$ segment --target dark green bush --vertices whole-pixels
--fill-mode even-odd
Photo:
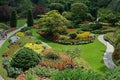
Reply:
[[[77,36],[77,34],[75,33],[71,33],[69,34],[70,38],[75,39]]]
[[[10,27],[17,27],[17,14],[15,10],[13,10],[11,14],[10,21]]]
[[[98,23],[91,23],[87,24],[81,24],[79,25],[81,29],[81,30],[86,31],[91,31],[95,30],[100,29],[102,28],[102,24]]]
[[[42,57],[38,56],[38,54],[31,49],[27,48],[23,48],[21,49],[17,52],[15,54],[11,61],[11,65],[14,67],[21,68],[24,70],[26,70],[37,65],[39,62],[41,58]]]

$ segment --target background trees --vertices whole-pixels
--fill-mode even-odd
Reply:
[[[81,21],[85,20],[86,16],[87,16],[87,12],[88,8],[85,4],[81,3],[73,3],[71,6],[71,10],[73,18],[73,20],[75,24],[79,24]]]
[[[61,14],[64,10],[64,5],[63,5],[60,3],[51,3],[49,6],[50,10],[58,10]]]
[[[10,7],[6,6],[0,6],[0,22],[6,22],[10,20],[10,17],[11,11]]]

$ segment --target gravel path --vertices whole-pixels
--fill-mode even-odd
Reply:
[[[113,61],[112,59],[112,55],[114,51],[114,47],[108,42],[104,40],[104,35],[99,35],[98,38],[99,41],[103,43],[106,47],[106,51],[105,51],[103,59],[105,64],[109,69],[113,69],[115,66],[116,68],[116,66]]]

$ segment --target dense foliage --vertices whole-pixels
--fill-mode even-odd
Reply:
[[[17,27],[17,14],[15,10],[13,10],[11,14],[10,22],[10,26],[13,27]]]
[[[26,70],[37,65],[40,60],[40,56],[35,52],[32,50],[28,48],[23,48],[21,49],[15,53],[15,56],[13,57],[11,61],[11,65],[14,67],[21,68],[24,70]]]
[[[33,19],[33,15],[31,11],[32,10],[28,10],[27,17],[27,26],[31,27],[31,25],[32,27],[34,23]]]

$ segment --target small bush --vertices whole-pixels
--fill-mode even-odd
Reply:
[[[22,37],[26,35],[22,32],[18,32],[17,31],[16,36]]]
[[[17,52],[16,53],[12,59],[10,64],[14,67],[21,68],[24,70],[26,70],[37,65],[41,59],[36,52],[35,52],[31,49],[27,48],[23,48],[21,49]]]
[[[77,34],[75,33],[71,33],[69,34],[70,38],[75,39],[77,36]]]

